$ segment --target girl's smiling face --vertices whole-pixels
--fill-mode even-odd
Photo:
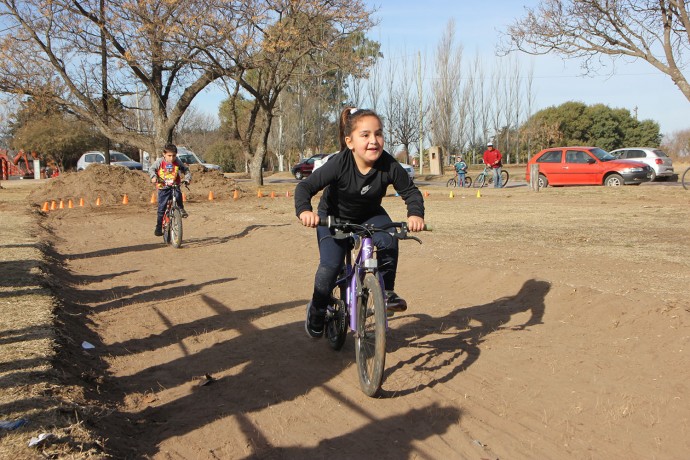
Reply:
[[[345,137],[345,142],[349,149],[353,152],[355,160],[360,169],[366,169],[365,173],[372,167],[374,163],[382,154],[384,145],[383,130],[381,123],[378,117],[371,115],[363,117],[357,121],[350,135]]]

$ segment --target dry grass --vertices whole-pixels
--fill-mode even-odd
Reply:
[[[0,221],[0,231],[3,237],[0,265],[0,300],[2,307],[0,318],[0,380],[3,385],[0,400],[3,409],[0,418],[4,421],[26,420],[26,425],[13,431],[4,430],[0,443],[0,458],[17,459],[44,457],[82,459],[103,457],[98,444],[81,422],[82,415],[93,410],[85,405],[81,389],[75,385],[65,385],[65,380],[59,376],[53,361],[57,359],[59,339],[55,333],[54,303],[44,262],[44,251],[36,235],[29,231],[37,226],[25,200],[33,181],[4,182],[0,202],[3,217]],[[54,438],[38,447],[28,447],[29,440],[42,433],[51,433]]]

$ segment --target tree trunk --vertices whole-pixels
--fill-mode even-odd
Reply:
[[[264,186],[263,175],[263,171],[262,166],[264,154],[263,155],[263,150],[260,146],[261,151],[257,151],[249,163],[250,175],[255,182],[258,186]]]

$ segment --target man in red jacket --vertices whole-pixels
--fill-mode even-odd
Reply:
[[[493,142],[489,141],[487,144],[487,149],[483,155],[483,161],[488,167],[492,168],[492,172],[494,183],[495,188],[502,188],[501,180],[502,156],[499,150],[495,149],[493,146]]]

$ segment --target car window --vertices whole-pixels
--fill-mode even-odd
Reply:
[[[557,150],[555,151],[550,151],[546,152],[539,157],[536,161],[538,163],[560,163],[562,158],[562,150]]]
[[[102,155],[98,154],[87,154],[85,161],[88,163],[104,163],[105,161],[104,157]]]
[[[626,157],[627,159],[638,158],[644,158],[646,157],[646,153],[644,151],[640,150],[629,150]]]
[[[590,153],[591,153],[597,158],[601,161],[610,161],[616,159],[615,157],[606,151],[600,148],[596,147],[595,148],[589,149]]]
[[[658,149],[653,150],[653,152],[659,157],[668,157],[668,155],[664,152]]]
[[[591,158],[586,152],[578,150],[567,150],[566,153],[566,163],[572,163],[583,164],[587,163],[589,158]]]
[[[118,152],[112,152],[111,151],[110,156],[111,161],[133,161],[128,156],[122,153]]]

